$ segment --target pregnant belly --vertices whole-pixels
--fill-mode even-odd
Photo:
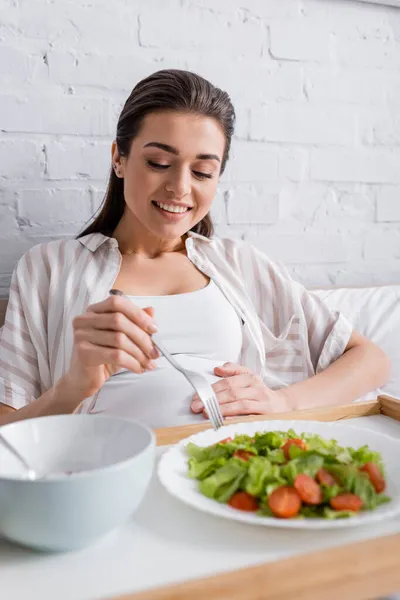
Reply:
[[[191,386],[182,374],[170,366],[163,357],[157,360],[157,370],[138,375],[127,371],[122,371],[111,377],[101,389],[97,396],[95,404],[90,412],[95,413],[100,412],[132,418],[153,427],[173,426],[191,422],[196,422],[204,420],[204,416],[193,414],[190,409],[190,405],[194,392]],[[185,355],[186,356],[175,356],[183,367],[197,371],[205,376],[211,385],[219,379],[214,373],[214,367],[220,365],[225,361],[213,361]]]

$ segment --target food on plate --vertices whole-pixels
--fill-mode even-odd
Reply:
[[[199,481],[198,488],[201,493],[209,498],[228,505],[236,510],[256,512],[261,515],[284,519],[297,518],[316,518],[331,519],[351,517],[363,511],[370,511],[391,499],[383,493],[386,487],[385,473],[381,455],[365,445],[357,449],[340,446],[337,441],[309,433],[298,434],[291,428],[288,432],[278,431],[259,432],[252,436],[241,434],[226,438],[210,446],[202,447],[189,442],[186,447],[188,458],[188,476]]]

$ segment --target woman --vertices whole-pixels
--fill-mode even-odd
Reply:
[[[60,240],[34,247],[20,259],[12,279],[9,304],[0,342],[0,424],[43,415],[76,412],[107,412],[136,418],[153,426],[170,425],[204,418],[203,407],[184,378],[159,356],[151,337],[157,328],[167,347],[185,366],[204,373],[214,386],[224,416],[273,413],[349,402],[382,385],[388,379],[389,363],[383,351],[354,331],[342,314],[334,313],[255,248],[240,241],[213,239],[209,213],[219,178],[227,163],[234,126],[234,109],[227,94],[193,73],[166,69],[149,76],[135,87],[122,110],[112,151],[112,168],[104,205],[94,222],[75,240]],[[111,287],[124,291],[124,297],[108,295]]]

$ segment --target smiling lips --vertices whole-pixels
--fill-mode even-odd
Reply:
[[[154,204],[158,207],[165,211],[172,213],[179,213],[181,214],[186,212],[191,209],[191,207],[182,205],[177,205],[161,203],[161,202],[154,201]]]

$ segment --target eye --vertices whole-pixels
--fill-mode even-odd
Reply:
[[[205,173],[197,171],[193,171],[193,174],[197,177],[201,179],[212,179],[213,175],[208,173]]]
[[[158,170],[164,170],[168,168],[169,168],[170,165],[160,164],[155,162],[148,159],[147,162],[148,165],[152,168]]]

